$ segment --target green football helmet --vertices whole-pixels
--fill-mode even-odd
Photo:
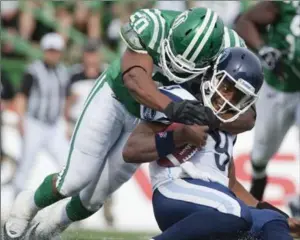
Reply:
[[[217,14],[210,9],[202,8],[194,8],[185,11],[176,17],[171,27],[167,38],[162,41],[160,49],[161,49],[160,62],[164,75],[169,78],[169,80],[173,81],[179,84],[188,81],[205,72],[210,66],[212,61],[214,61],[223,48],[223,44],[224,26],[223,21],[219,18]]]

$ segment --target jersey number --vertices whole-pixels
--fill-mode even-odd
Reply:
[[[229,137],[225,134],[221,133],[217,132],[212,132],[214,133],[210,133],[210,134],[216,143],[215,146],[215,150],[217,152],[213,155],[215,155],[215,161],[216,165],[220,171],[225,171],[227,166],[230,161],[230,156],[228,152],[229,146]],[[221,134],[223,135],[224,136],[224,140],[225,142],[222,143],[222,141]],[[224,154],[226,155],[225,159],[223,158]],[[221,144],[221,142],[223,146],[222,148]],[[221,157],[222,155],[222,159]]]
[[[133,27],[135,31],[139,34],[140,34],[148,27],[149,23],[148,19],[142,14],[138,12],[137,12],[130,17],[131,22],[133,22]]]
[[[296,46],[296,38],[299,37],[300,37],[300,15],[295,15],[295,16],[292,21],[290,27],[290,31],[291,29],[292,34],[288,34],[286,37],[286,41],[289,43],[290,47],[288,56],[289,60],[293,60],[295,54]]]

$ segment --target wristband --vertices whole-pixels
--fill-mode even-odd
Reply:
[[[162,158],[166,156],[174,151],[176,147],[174,142],[173,131],[167,131],[165,132],[160,132],[156,134],[155,135],[155,139],[156,149],[160,158]]]
[[[256,207],[256,208],[261,209],[267,209],[275,211],[279,213],[284,216],[284,217],[289,218],[289,215],[279,209],[272,205],[267,202],[261,201],[263,202],[259,202]]]

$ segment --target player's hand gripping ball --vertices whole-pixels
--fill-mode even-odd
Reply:
[[[162,158],[157,161],[158,165],[162,166],[163,167],[172,167],[177,166],[191,159],[196,153],[200,146],[201,146],[205,145],[207,136],[208,135],[204,132],[208,130],[208,126],[195,126],[196,129],[203,131],[199,134],[197,134],[197,131],[193,131],[193,126],[185,126],[190,129],[185,129],[185,133],[183,134],[187,134],[192,137],[190,137],[190,141],[194,143],[194,144],[189,143],[184,145],[183,146],[176,149],[172,154],[168,154],[166,157]],[[184,124],[174,123],[166,127],[165,131],[175,130],[177,128],[182,128]]]

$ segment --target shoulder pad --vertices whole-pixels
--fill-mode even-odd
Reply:
[[[160,10],[156,9],[141,9],[130,16],[130,20],[129,23],[131,27],[137,35],[141,43],[147,51],[149,50],[157,52],[161,51],[160,50],[160,45],[166,34],[165,30],[166,26],[166,21],[162,16]]]
[[[137,33],[135,32],[129,22],[121,27],[120,34],[120,35],[122,39],[130,49],[136,52],[141,53],[147,53],[146,49],[145,49],[141,43],[140,39]]]
[[[245,47],[246,49],[246,45],[244,40],[232,29],[225,27],[224,30],[224,48],[233,47]]]

